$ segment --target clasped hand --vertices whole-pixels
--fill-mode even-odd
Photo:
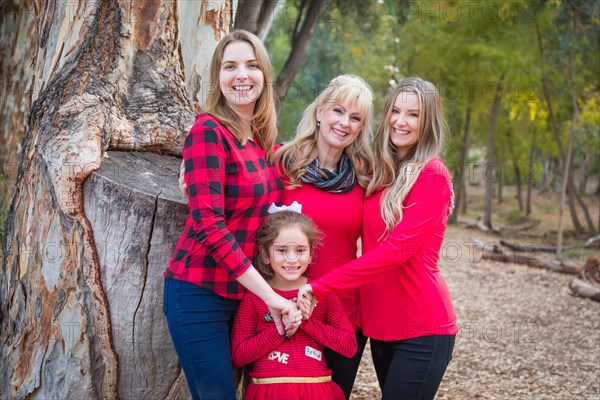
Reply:
[[[269,308],[270,312],[274,320],[278,333],[283,336],[289,338],[297,331],[302,321],[307,321],[310,317],[317,303],[316,299],[312,291],[312,287],[308,284],[301,287],[298,293],[298,297],[294,299],[295,303],[280,299],[288,303],[288,306],[278,309],[270,305]]]
[[[281,300],[288,304],[283,308],[275,308],[274,306],[268,305],[269,310],[279,334],[283,337],[289,338],[296,332],[302,321],[302,313],[295,303],[281,298]]]
[[[302,320],[308,320],[312,314],[313,311],[316,306],[317,301],[312,291],[312,288],[310,284],[306,284],[301,286],[298,293],[298,298],[296,299],[296,303],[302,314]]]

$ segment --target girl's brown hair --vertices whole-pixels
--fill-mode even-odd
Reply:
[[[280,229],[296,226],[302,231],[308,240],[311,254],[312,255],[316,246],[318,246],[323,234],[309,217],[300,213],[292,211],[280,211],[268,216],[258,230],[256,238],[256,254],[254,258],[254,265],[266,281],[274,277],[272,266],[264,261],[270,257],[269,251],[275,240],[279,235]]]

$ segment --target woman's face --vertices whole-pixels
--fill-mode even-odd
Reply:
[[[396,97],[389,120],[390,128],[390,140],[397,150],[402,159],[418,141],[419,137],[420,119],[419,120],[420,110],[420,104],[419,97],[416,93],[408,92],[401,92]]]
[[[260,98],[264,85],[264,75],[259,66],[253,47],[248,43],[244,41],[233,41],[225,47],[219,76],[220,78],[220,88],[229,106],[235,111],[245,113],[252,113],[257,100]]]
[[[346,103],[327,104],[317,108],[317,120],[320,124],[317,140],[319,147],[332,150],[335,149],[343,150],[355,141],[364,125],[364,120],[365,116],[359,111],[358,105],[358,101],[355,100],[348,104]]]

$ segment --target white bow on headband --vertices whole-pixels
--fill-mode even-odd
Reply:
[[[284,206],[278,206],[274,203],[271,204],[268,210],[268,214],[273,214],[282,211],[290,211],[294,212],[301,213],[302,205],[300,204],[296,201],[294,201],[291,205],[287,206],[283,205]]]

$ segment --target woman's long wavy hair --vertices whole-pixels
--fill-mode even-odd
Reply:
[[[220,87],[220,71],[226,46],[235,41],[243,41],[251,45],[254,51],[258,65],[264,76],[264,86],[255,106],[251,124],[254,136],[266,153],[268,159],[272,160],[272,150],[277,134],[276,112],[272,84],[272,66],[266,50],[262,42],[253,34],[244,30],[235,30],[221,39],[214,52],[210,68],[211,89],[208,94],[206,104],[206,110],[220,120],[223,124],[227,126],[241,143],[245,144],[250,136],[249,132],[244,131],[239,115],[230,107]]]
[[[386,97],[381,121],[375,133],[373,142],[374,152],[374,158],[373,177],[367,189],[367,196],[385,189],[381,204],[381,215],[386,224],[387,231],[391,232],[395,226],[403,219],[403,202],[417,180],[419,174],[429,161],[442,155],[448,130],[444,119],[441,101],[437,88],[433,84],[418,77],[410,77],[403,80],[390,89]],[[417,142],[409,151],[405,157],[401,158],[390,138],[391,130],[390,119],[397,96],[404,93],[413,93],[418,96],[420,108],[419,117],[419,134]]]
[[[328,85],[306,109],[296,131],[294,139],[286,144],[275,153],[275,161],[279,163],[290,182],[290,188],[300,187],[300,177],[306,173],[305,167],[313,162],[317,156],[317,138],[320,130],[317,124],[317,109],[322,106],[326,111],[337,104],[350,104],[355,100],[357,101],[358,109],[363,118],[363,126],[354,142],[343,150],[349,158],[356,172],[358,184],[364,188],[368,185],[372,162],[372,158],[369,144],[372,134],[371,124],[373,95],[370,87],[362,78],[351,75],[341,75],[331,80]]]

